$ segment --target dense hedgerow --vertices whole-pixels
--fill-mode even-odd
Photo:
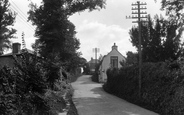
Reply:
[[[52,63],[47,62],[44,60],[37,57],[36,56],[25,53],[19,57],[14,57],[15,59],[15,66],[13,69],[8,67],[3,67],[0,71],[0,115],[53,115],[57,114],[52,110],[55,109],[57,102],[60,102],[60,111],[61,113],[65,107],[66,109],[66,103],[62,96],[66,93],[65,92],[68,88],[67,84],[65,82],[61,81],[61,76],[59,72],[59,66],[56,65]]]
[[[138,93],[138,69],[139,71],[138,65],[128,66],[124,67],[120,69],[109,69],[107,72],[108,79],[107,80],[103,87],[108,92],[116,95],[131,102],[138,104],[146,108],[150,109],[159,113],[163,115],[183,115],[184,113],[184,69],[182,61],[178,62],[177,61],[172,63],[168,62],[152,63],[147,63],[143,64],[142,69],[142,81],[141,98],[139,98]]]
[[[95,72],[93,73],[91,78],[93,82],[99,82],[98,76],[100,75],[96,72]]]

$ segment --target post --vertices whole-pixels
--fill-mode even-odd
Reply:
[[[136,14],[137,16],[138,17],[134,16],[130,17],[130,16],[126,18],[137,19],[139,20],[137,21],[133,21],[133,23],[138,23],[139,31],[139,37],[138,35],[139,43],[138,47],[139,59],[139,73],[138,80],[139,94],[140,99],[141,97],[141,90],[142,84],[141,86],[142,81],[141,83],[142,79],[141,81],[142,77],[141,79],[142,67],[142,52],[141,43],[142,45],[141,40],[141,23],[143,22],[147,22],[140,19],[145,18],[147,18],[147,16],[141,16],[141,14],[148,14],[145,12],[141,12],[141,10],[147,9],[139,6],[144,5],[146,5],[146,3],[140,3],[140,1],[136,1],[138,2],[136,4],[132,4],[132,6],[137,6],[137,8],[132,8],[132,10],[136,10],[138,12],[132,12],[132,14]]]
[[[97,53],[99,52],[99,48],[93,48],[93,52],[95,52],[95,68],[97,64]]]
[[[95,48],[95,68],[97,64],[97,48]]]
[[[138,49],[139,55],[139,97],[141,97],[141,81],[142,77],[141,79],[142,67],[142,55],[141,42],[141,26],[140,13],[140,3],[138,0],[137,4],[138,2],[138,20],[139,34],[139,45]]]

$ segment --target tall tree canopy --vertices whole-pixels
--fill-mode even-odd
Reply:
[[[170,18],[174,18],[175,20],[179,20],[183,18],[183,14],[182,16],[183,12],[182,11],[184,7],[184,1],[182,0],[162,0],[161,5],[162,3],[162,10],[166,10],[166,16],[167,14]]]
[[[142,57],[144,62],[155,62],[169,60],[176,60],[180,55],[182,51],[182,49],[180,41],[180,35],[177,35],[177,23],[173,21],[168,21],[161,17],[160,18],[156,15],[154,19],[151,19],[150,15],[148,18],[148,23],[142,23],[141,26],[141,32],[142,46],[141,44],[142,50]],[[130,35],[132,44],[138,49],[138,42],[139,44],[138,35],[138,31],[139,31],[138,27],[133,27],[130,31]]]
[[[184,24],[184,15],[183,11],[184,7],[184,1],[182,0],[162,0],[161,5],[162,3],[162,8],[160,9],[165,10],[166,10],[166,15],[169,16],[169,20],[170,20],[176,23],[177,25],[178,31],[179,29],[178,33],[178,36],[181,36],[183,32],[184,28],[183,26]]]
[[[9,8],[10,4],[8,0],[0,0],[0,55],[2,55],[5,50],[10,48],[11,47],[10,40],[12,38],[14,38],[14,36],[13,36],[16,32],[16,30],[12,28],[11,27],[15,21],[15,18],[16,14],[12,12],[11,12]]]
[[[80,41],[75,37],[76,31],[75,32],[75,27],[72,22],[70,22],[68,18],[74,13],[84,11],[85,9],[89,9],[89,11],[93,11],[92,10],[104,8],[105,2],[104,0],[43,0],[41,5],[38,8],[34,3],[30,4],[29,18],[32,21],[33,25],[36,25],[36,29],[35,36],[39,38],[37,42],[39,42],[37,48],[38,52],[44,57],[48,58],[49,59],[58,60],[62,61],[64,65],[68,66],[77,61],[77,57],[78,58],[80,53],[76,51],[79,49]]]

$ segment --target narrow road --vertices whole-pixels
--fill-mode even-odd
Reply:
[[[75,91],[74,92],[73,100],[75,104],[78,111],[79,115],[159,115],[155,113],[142,108],[117,97],[107,93],[102,89],[102,84],[95,83],[91,81],[91,76],[87,75],[85,75],[80,77],[79,77],[76,82],[72,83],[72,85]]]

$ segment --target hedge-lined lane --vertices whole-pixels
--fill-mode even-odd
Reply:
[[[78,78],[76,82],[72,83],[72,87],[74,88],[74,95],[73,100],[78,110],[79,115],[125,115],[129,114],[144,115],[157,115],[157,114],[142,108],[127,102],[117,97],[107,93],[103,90],[102,85],[91,81],[91,76],[87,75],[85,75]]]

